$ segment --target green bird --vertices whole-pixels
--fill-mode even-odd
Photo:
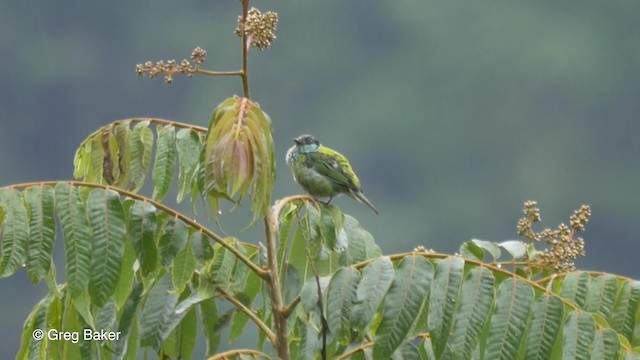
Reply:
[[[286,163],[292,170],[294,180],[307,192],[316,198],[328,198],[327,204],[335,197],[341,194],[345,194],[368,206],[378,215],[378,211],[373,205],[363,194],[359,180],[345,156],[332,149],[321,145],[317,139],[310,135],[302,135],[292,140],[296,144],[288,150],[286,156]]]

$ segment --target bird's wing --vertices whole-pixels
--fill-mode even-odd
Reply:
[[[355,191],[360,191],[360,183],[352,169],[347,159],[339,153],[325,147],[322,147],[319,152],[309,153],[309,160],[308,164],[318,173],[329,178],[337,184]]]

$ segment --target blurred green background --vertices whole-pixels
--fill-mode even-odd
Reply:
[[[525,199],[539,200],[544,226],[554,227],[583,203],[592,205],[593,214],[585,235],[587,255],[577,266],[640,278],[637,212],[640,208],[640,121],[640,1],[582,2],[432,1],[256,1],[259,9],[279,12],[278,38],[269,51],[251,53],[250,72],[253,97],[274,121],[278,168],[274,199],[300,192],[282,159],[294,136],[311,132],[325,144],[347,155],[362,181],[366,195],[382,211],[379,216],[349,198],[339,198],[333,203],[354,216],[373,234],[385,253],[405,252],[420,244],[443,252],[455,252],[462,242],[474,238],[499,241],[515,238],[515,226]],[[0,46],[2,50],[0,73],[0,185],[71,177],[73,152],[83,139],[101,125],[117,119],[139,116],[154,116],[206,126],[211,111],[224,98],[242,92],[238,78],[177,77],[172,85],[135,76],[134,65],[149,60],[187,58],[196,45],[208,50],[207,69],[232,70],[239,68],[239,39],[233,35],[239,8],[239,1],[53,1],[35,0],[0,2]],[[46,291],[44,284],[32,286],[22,271],[0,282],[0,347],[5,355],[17,352],[23,320]],[[260,238],[249,231],[242,238],[256,243]]]

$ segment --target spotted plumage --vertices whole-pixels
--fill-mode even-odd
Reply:
[[[292,170],[294,179],[303,189],[316,198],[328,198],[328,202],[340,194],[344,194],[367,205],[378,215],[377,210],[363,194],[359,180],[353,170],[346,157],[334,150],[322,145],[312,135],[301,135],[293,140],[295,145],[288,150],[286,157],[286,163]]]

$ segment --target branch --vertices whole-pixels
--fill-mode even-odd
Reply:
[[[77,181],[46,181],[42,182],[37,182],[16,184],[7,187],[12,189],[17,188],[24,188],[34,186],[54,186],[59,183],[66,183],[72,186],[93,188],[97,188],[107,190],[112,190],[124,196],[151,204],[158,209],[179,219],[191,226],[197,229],[224,247],[231,252],[241,261],[262,278],[267,279],[269,275],[268,271],[260,267],[254,263],[233,246],[222,239],[221,237],[192,219],[156,201],[141,195],[118,188],[107,185]]]
[[[232,350],[217,354],[210,357],[206,360],[226,360],[230,358],[234,357],[238,355],[248,355],[254,357],[262,357],[269,358],[269,356],[263,352],[247,349],[241,349],[237,350]]]
[[[271,343],[274,344],[276,343],[276,339],[275,335],[271,330],[252,310],[248,308],[237,299],[224,291],[224,290],[220,288],[216,288],[216,291],[220,293],[221,297],[227,300],[233,304],[238,310],[246,314],[266,335]]]
[[[248,74],[248,49],[249,45],[245,29],[247,16],[249,8],[249,0],[242,0],[242,37],[241,43],[242,49],[242,70],[240,71],[240,75],[242,80],[243,90],[244,97],[250,99],[250,92]]]
[[[265,236],[267,247],[267,258],[269,271],[267,280],[269,285],[270,295],[272,310],[273,321],[276,333],[276,340],[275,345],[279,357],[284,360],[289,360],[290,358],[286,325],[286,318],[283,314],[284,307],[281,288],[279,279],[279,275],[277,257],[276,231],[274,226],[270,223],[270,218],[268,215],[264,217]]]

